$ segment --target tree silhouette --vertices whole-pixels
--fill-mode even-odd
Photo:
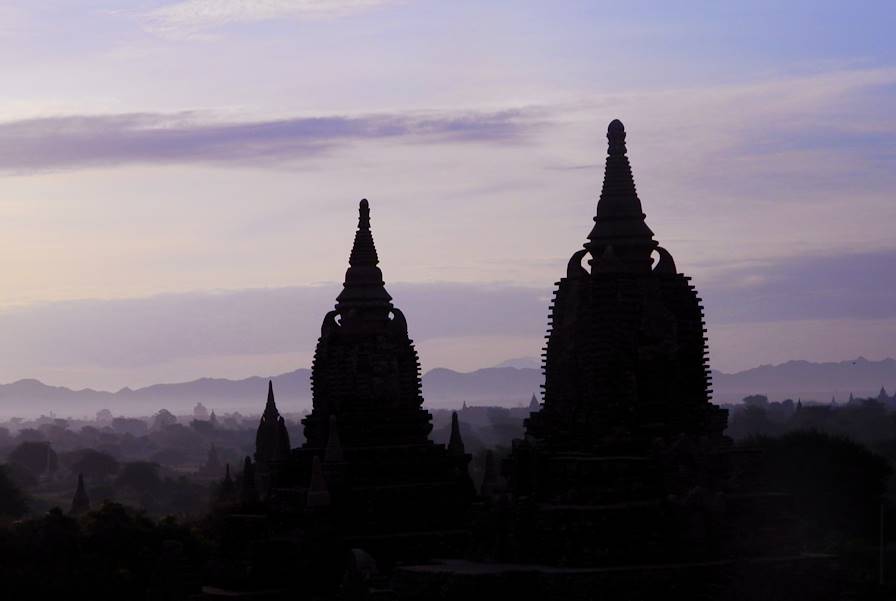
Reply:
[[[27,441],[19,444],[8,456],[8,462],[26,470],[30,473],[35,476],[48,472],[55,472],[58,467],[58,458],[49,443]]]
[[[115,458],[108,454],[91,449],[83,449],[75,452],[76,458],[71,463],[69,467],[72,472],[81,473],[91,481],[96,482],[116,474],[119,469],[119,463]]]
[[[794,496],[798,510],[807,527],[809,538],[819,544],[822,539],[841,541],[857,537],[872,541],[876,535],[878,508],[892,470],[886,459],[849,439],[812,431],[790,433],[778,438],[757,437],[744,443],[764,450],[759,479],[765,489],[786,492]]]
[[[6,466],[0,466],[0,516],[19,517],[27,511],[26,501],[24,496],[9,476]]]

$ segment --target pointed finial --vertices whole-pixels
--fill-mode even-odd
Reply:
[[[276,405],[273,388],[272,380],[269,380],[269,383],[266,402],[261,421],[261,423],[269,422],[272,423],[276,423],[277,417],[280,415]]]
[[[349,258],[349,267],[346,272],[343,289],[337,298],[336,310],[342,318],[339,325],[346,325],[346,318],[350,318],[351,309],[364,308],[366,313],[371,308],[377,318],[386,319],[391,306],[391,297],[385,289],[382,273],[378,266],[379,261],[370,226],[369,202],[365,199],[360,202],[358,226]]]
[[[375,246],[373,240],[370,227],[370,211],[367,199],[361,199],[359,206],[359,212],[358,227],[349,260],[350,266],[374,266],[378,264],[378,258]]]
[[[369,203],[366,198],[360,201],[359,206],[359,222],[358,229],[366,230],[370,230],[370,220]]]
[[[626,153],[626,132],[620,120],[612,120],[607,129],[608,149],[603,183],[595,217],[595,224],[584,247],[592,254],[591,264],[600,259],[605,245],[612,244],[618,248],[622,271],[649,271],[652,264],[651,254],[657,242],[653,240],[653,233],[645,222],[645,217],[635,186],[630,163]]]
[[[264,412],[265,416],[275,416],[279,414],[277,410],[275,400],[273,388],[272,380],[269,380],[269,384],[268,388],[266,404]]]
[[[453,455],[461,455],[465,454],[465,450],[460,431],[458,415],[456,411],[452,411],[451,430],[448,445],[448,452]]]
[[[626,135],[623,123],[619,119],[615,119],[609,123],[607,134],[608,142],[608,154],[611,156],[622,156],[626,154],[626,150],[625,141]]]

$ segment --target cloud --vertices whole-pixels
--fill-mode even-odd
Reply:
[[[242,377],[308,366],[324,313],[331,309],[340,286],[328,285],[169,294],[129,299],[63,301],[0,311],[0,382],[31,376],[60,384],[110,388],[208,376]],[[888,284],[896,279],[896,250],[846,255],[799,257],[741,267],[696,285],[705,300],[714,367],[730,370],[747,368],[761,362],[799,358],[832,360],[860,354],[883,356],[889,347],[896,318],[896,291]],[[443,366],[466,369],[492,365],[510,357],[538,355],[545,331],[551,286],[520,286],[504,283],[435,283],[387,283],[396,305],[404,311],[425,368]]]
[[[60,367],[90,365],[100,368],[128,368],[157,365],[174,360],[233,355],[267,355],[313,351],[323,316],[333,307],[340,285],[313,286],[161,295],[134,299],[63,301],[0,312],[0,329],[6,333],[0,344],[0,365]],[[446,337],[543,335],[546,319],[548,290],[502,284],[429,283],[419,284],[388,284],[388,289],[409,320],[411,336],[419,342]]]
[[[764,261],[731,269],[711,279],[701,290],[708,316],[712,322],[723,324],[809,320],[852,319],[866,320],[896,318],[896,288],[892,284],[896,279],[896,249],[868,252],[792,257],[770,262]]]
[[[394,4],[396,0],[186,0],[164,5],[145,14],[144,18],[150,30],[158,33],[176,35],[188,35],[204,29],[218,27],[230,24],[263,21],[286,18],[298,19],[342,17],[390,4]]]
[[[203,114],[191,112],[169,114],[141,113],[110,115],[45,117],[0,123],[0,171],[27,172],[49,169],[118,165],[132,163],[213,162],[273,163],[317,155],[338,145],[372,140],[423,143],[497,142],[520,139],[535,123],[533,110],[505,110],[497,112],[423,112],[353,116],[297,117],[263,121],[202,121]]]

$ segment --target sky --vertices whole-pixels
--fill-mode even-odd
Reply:
[[[627,125],[629,155],[650,228],[701,292],[706,307],[712,366],[727,372],[791,359],[828,360],[896,355],[896,202],[896,39],[889,33],[896,11],[892,2],[862,2],[862,11],[841,2],[452,2],[416,0],[33,0],[0,4],[0,287],[0,382],[33,376],[51,384],[108,389],[209,376],[270,375],[309,365],[322,317],[331,308],[346,266],[360,198],[370,198],[374,234],[389,291],[407,316],[425,369],[442,366],[466,371],[540,353],[551,290],[589,231],[603,175],[607,122],[618,117]]]

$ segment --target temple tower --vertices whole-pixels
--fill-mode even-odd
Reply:
[[[575,252],[569,262],[566,276],[558,282],[550,315],[544,359],[545,384],[544,405],[528,422],[527,434],[555,447],[570,450],[592,450],[607,446],[622,451],[644,450],[656,437],[667,438],[682,434],[719,437],[726,426],[726,412],[710,403],[708,355],[701,302],[688,277],[678,273],[672,255],[655,241],[636,191],[626,149],[624,127],[615,119],[608,127],[609,146],[604,180],[592,229],[583,250]]]
[[[650,560],[644,549],[652,549],[656,560],[680,552],[685,539],[668,528],[670,514],[689,516],[691,511],[669,506],[669,499],[698,494],[713,499],[727,479],[724,452],[730,442],[723,436],[728,412],[710,403],[708,355],[701,302],[689,278],[678,272],[671,254],[655,241],[638,197],[626,148],[626,134],[621,122],[615,120],[609,124],[605,175],[593,225],[583,249],[573,252],[564,277],[558,282],[551,309],[544,358],[545,385],[542,406],[526,420],[526,439],[516,441],[505,470],[515,498],[523,502],[520,550],[527,560],[549,561],[570,546],[570,530],[582,538],[575,553],[563,557],[573,565]],[[702,537],[687,548],[709,548],[714,542]],[[711,519],[701,512],[696,520]]]
[[[264,464],[287,457],[290,450],[290,442],[284,419],[279,413],[275,402],[272,381],[269,382],[266,405],[256,433],[256,443],[255,460]]]
[[[403,313],[393,305],[391,295],[386,291],[370,227],[369,205],[367,199],[360,201],[358,226],[342,291],[337,298],[335,308],[324,317],[312,367],[313,410],[303,421],[307,447],[325,446],[331,416],[337,416],[343,445],[351,446],[378,444],[425,444],[432,427],[430,414],[421,408],[422,401],[419,361]]]
[[[455,427],[449,449],[428,439],[432,429],[431,414],[423,409],[419,362],[403,313],[394,305],[384,283],[370,225],[370,208],[367,199],[359,202],[359,219],[343,287],[333,310],[324,317],[312,367],[312,411],[303,421],[306,443],[293,451],[288,474],[281,474],[277,487],[300,486],[311,500],[325,481],[330,507],[349,543],[364,549],[383,561],[418,558],[462,547],[470,532],[466,528],[473,490],[467,469],[471,457],[464,450],[459,430]]]

